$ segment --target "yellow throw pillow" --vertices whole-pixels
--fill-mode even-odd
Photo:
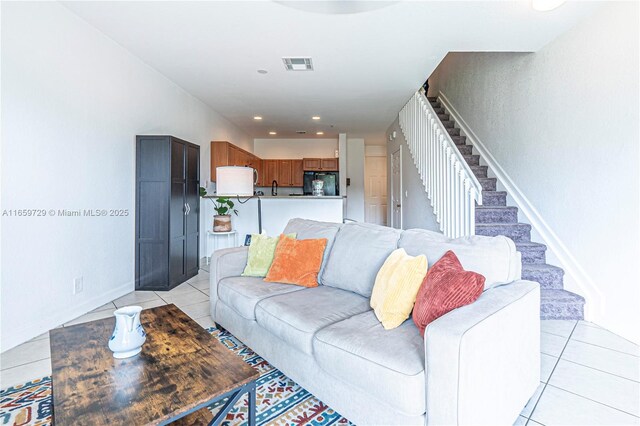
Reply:
[[[418,291],[427,272],[428,263],[425,254],[414,257],[407,254],[401,247],[390,254],[377,274],[370,301],[370,305],[385,329],[389,330],[400,326],[409,316],[415,303]]]

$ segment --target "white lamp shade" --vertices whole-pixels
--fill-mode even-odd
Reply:
[[[216,168],[216,194],[219,196],[254,196],[254,169],[250,167],[226,166]]]

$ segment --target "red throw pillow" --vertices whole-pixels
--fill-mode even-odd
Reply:
[[[427,325],[438,318],[453,310],[471,303],[478,299],[484,288],[485,277],[475,272],[465,271],[453,251],[447,251],[428,271],[418,292],[412,316],[414,322],[419,329],[423,337]]]

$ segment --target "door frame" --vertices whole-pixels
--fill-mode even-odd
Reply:
[[[402,165],[403,155],[402,145],[400,145],[398,149],[390,154],[390,189],[389,193],[390,219],[390,226],[397,229],[403,229],[403,210],[402,204],[403,183],[402,176],[403,169]],[[399,227],[397,228],[396,227],[394,211],[395,206],[394,197],[394,186],[393,159],[397,153],[399,160],[398,162],[399,166],[399,198],[401,201],[399,210]]]

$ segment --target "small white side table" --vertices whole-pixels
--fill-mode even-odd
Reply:
[[[215,251],[219,249],[238,247],[238,241],[236,229],[228,232],[215,232],[208,230],[207,235],[205,242],[206,261],[209,265],[211,254]],[[213,250],[209,250],[210,245],[209,241],[211,237],[213,240]]]

